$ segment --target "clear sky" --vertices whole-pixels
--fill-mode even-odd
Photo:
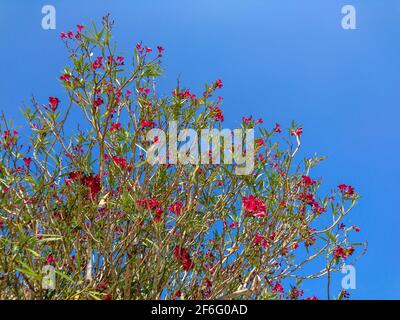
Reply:
[[[116,22],[114,33],[121,50],[129,56],[135,44],[141,40],[150,46],[162,45],[166,49],[164,57],[165,76],[160,80],[160,86],[169,92],[179,75],[181,82],[195,91],[201,90],[204,83],[221,78],[225,84],[221,94],[224,98],[225,126],[233,128],[239,124],[242,115],[252,115],[263,118],[265,125],[271,127],[278,121],[284,128],[293,119],[304,126],[303,154],[317,154],[329,156],[319,167],[315,175],[322,176],[324,185],[330,189],[343,182],[353,185],[363,197],[354,210],[349,223],[358,225],[362,228],[356,239],[369,241],[368,253],[357,263],[357,289],[350,292],[354,299],[400,299],[400,278],[398,272],[400,261],[400,213],[398,208],[399,184],[400,130],[399,126],[400,70],[400,0],[328,0],[205,0],[199,1],[177,0],[124,0],[12,1],[0,0],[0,109],[17,124],[25,125],[17,109],[34,94],[39,101],[45,102],[48,96],[64,96],[57,77],[67,61],[66,51],[58,36],[61,31],[74,30],[77,23],[89,24],[90,18],[99,21],[104,14],[110,13]],[[57,30],[43,30],[41,26],[41,7],[47,3],[56,6]],[[341,26],[341,7],[346,4],[354,5],[357,11],[357,30],[344,30]]]

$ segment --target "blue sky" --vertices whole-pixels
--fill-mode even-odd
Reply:
[[[397,273],[399,262],[400,219],[397,201],[400,172],[398,168],[400,133],[398,124],[400,89],[400,2],[396,0],[349,0],[345,1],[297,0],[217,0],[189,1],[177,0],[75,1],[9,1],[1,0],[0,5],[0,31],[1,39],[0,62],[0,109],[17,124],[24,125],[18,110],[33,94],[42,102],[49,96],[62,96],[62,90],[57,79],[67,60],[66,52],[59,38],[59,32],[74,29],[77,23],[88,24],[91,18],[97,21],[106,13],[111,13],[116,22],[114,34],[122,51],[129,55],[136,43],[141,40],[153,47],[159,44],[165,47],[164,63],[165,75],[160,81],[160,86],[169,92],[179,75],[181,82],[195,91],[201,90],[204,83],[220,78],[224,81],[223,95],[226,126],[238,126],[242,115],[252,115],[263,118],[265,126],[272,126],[278,121],[284,127],[289,125],[292,119],[304,126],[303,154],[317,154],[329,156],[319,167],[314,175],[323,177],[324,185],[330,189],[343,182],[353,185],[363,197],[353,212],[348,224],[358,224],[362,230],[356,239],[369,241],[368,253],[357,263],[357,289],[351,291],[352,297],[358,299],[400,299],[400,278]],[[57,11],[57,30],[43,30],[41,26],[41,7],[46,4],[53,4]],[[357,30],[345,30],[341,28],[341,7],[346,4],[354,5],[357,11]]]

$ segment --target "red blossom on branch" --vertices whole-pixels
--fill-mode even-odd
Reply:
[[[176,259],[180,262],[182,266],[185,271],[189,271],[194,267],[193,262],[191,258],[186,249],[179,246],[176,246],[174,250],[174,255]]]
[[[182,202],[178,201],[178,202],[173,203],[169,208],[170,211],[177,215],[180,215],[182,212],[183,205]]]
[[[60,101],[58,98],[54,97],[49,97],[50,108],[54,111],[56,110]]]
[[[266,208],[264,202],[259,199],[255,196],[253,195],[248,196],[250,197],[243,197],[242,200],[244,209],[246,213],[252,215],[256,217],[265,217],[267,213]]]

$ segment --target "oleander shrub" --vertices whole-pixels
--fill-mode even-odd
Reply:
[[[65,97],[51,97],[43,103],[33,98],[23,112],[30,129],[30,136],[21,136],[4,114],[1,122],[0,159],[0,299],[304,299],[302,287],[310,278],[330,278],[353,253],[356,247],[350,238],[352,231],[360,231],[356,226],[344,227],[343,220],[360,198],[352,186],[341,184],[326,195],[318,191],[322,180],[313,176],[312,169],[324,158],[312,157],[301,160],[296,157],[301,144],[302,128],[294,124],[283,133],[279,124],[264,125],[262,120],[244,116],[241,125],[242,130],[256,129],[254,168],[250,174],[239,175],[235,171],[237,163],[149,163],[146,159],[149,148],[159,143],[157,135],[151,142],[145,137],[151,129],[158,128],[168,133],[169,121],[175,121],[180,129],[223,129],[222,99],[218,95],[223,85],[221,79],[204,86],[204,91],[196,95],[179,83],[168,95],[157,92],[155,80],[162,74],[161,61],[165,49],[159,47],[152,49],[139,42],[133,49],[133,58],[119,54],[111,34],[113,24],[106,15],[100,27],[78,25],[77,30],[60,34],[68,53],[69,65],[60,73],[60,83],[65,89]],[[55,289],[43,286],[46,265],[55,273]],[[306,265],[312,265],[316,271],[307,271]]]

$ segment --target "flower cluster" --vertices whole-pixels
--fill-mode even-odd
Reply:
[[[174,255],[176,259],[180,262],[182,266],[185,271],[189,271],[194,267],[193,262],[191,258],[186,249],[178,246],[174,248]]]
[[[266,207],[263,201],[259,199],[256,196],[252,195],[248,196],[250,197],[243,197],[242,200],[244,209],[246,213],[246,214],[251,215],[255,217],[263,217],[267,216]]]
[[[354,248],[353,246],[347,247],[349,248],[344,248],[339,245],[338,245],[333,252],[333,255],[335,259],[339,259],[340,258],[345,259],[352,255],[354,252]]]

